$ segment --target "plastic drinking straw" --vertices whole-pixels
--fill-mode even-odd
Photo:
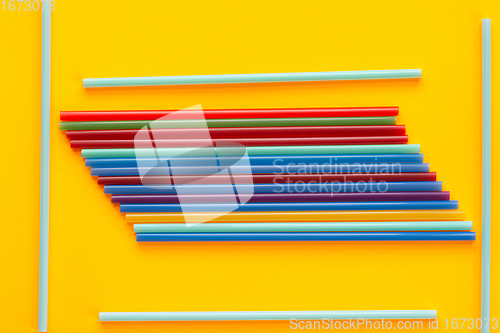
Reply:
[[[250,156],[249,161],[251,165],[280,165],[284,167],[291,165],[300,163],[311,164],[362,163],[419,163],[423,162],[423,154],[365,154],[363,155],[281,155],[259,156]],[[88,167],[137,167],[137,161],[148,163],[156,162],[157,158],[87,158],[84,163]],[[208,159],[213,160],[213,157],[172,157],[171,159],[179,162],[188,161],[199,164]],[[218,157],[219,162],[230,158],[222,157]],[[222,164],[227,166],[227,163]]]
[[[482,245],[481,306],[481,316],[483,320],[487,320],[487,324],[483,323],[481,327],[481,332],[489,332],[490,314],[490,281],[491,227],[491,24],[490,19],[482,19],[482,104],[483,120],[482,129],[483,133],[482,142],[483,145],[482,154]]]
[[[142,86],[175,85],[206,84],[252,83],[277,82],[325,81],[352,80],[393,79],[421,78],[421,69],[400,69],[398,70],[385,70],[351,71],[319,72],[279,73],[247,74],[206,75],[170,76],[142,77],[101,78],[82,79],[84,88],[107,87]]]
[[[332,202],[274,203],[246,203],[234,211],[239,212],[249,212],[254,211],[258,212],[277,211],[342,211],[373,210],[410,210],[453,209],[458,209],[458,201],[444,201],[399,201],[395,202],[391,201],[373,202]],[[181,212],[187,208],[189,212],[208,212],[231,211],[234,205],[223,203],[212,203],[208,204],[198,203],[185,203],[181,204],[121,204],[120,209],[121,213],[152,213],[156,212],[169,213]]]
[[[274,184],[238,184],[238,194],[268,193],[326,193],[361,192],[376,192],[417,191],[442,191],[442,182],[437,181],[435,182],[373,182],[355,183],[351,182],[341,183],[310,183],[306,184],[298,183]],[[173,186],[157,185],[104,185],[104,194],[174,194],[181,187],[184,194],[223,194],[228,193],[228,189],[234,188],[232,184],[206,185],[207,184],[195,185],[177,185]]]
[[[436,181],[436,172],[418,172],[420,173],[409,172],[392,174],[380,173],[351,173],[329,174],[286,174],[282,175],[270,174],[253,174],[252,179],[253,183],[284,183],[290,181],[296,183],[301,181],[306,183],[315,182],[319,183],[333,181],[345,182],[349,181],[358,182],[381,182],[379,181],[394,182],[423,181]],[[227,177],[226,175],[212,175],[209,177],[200,177],[200,175],[175,175],[175,184],[187,184],[195,182],[198,184],[222,184]],[[105,185],[140,185],[144,183],[140,176],[98,176],[98,184]],[[146,175],[147,185],[173,184],[174,180],[171,176],[165,175]],[[237,183],[243,182],[247,176],[246,174],[233,174],[233,180]]]
[[[474,241],[476,237],[475,232],[308,232],[304,233],[298,232],[280,233],[275,233],[153,233],[140,233],[136,234],[136,238],[137,242],[188,242],[211,241]]]
[[[210,312],[99,312],[99,321],[235,321],[258,320],[321,320],[325,318],[337,320],[362,319],[432,319],[437,318],[437,310],[387,310],[361,311],[356,311],[232,311],[228,312],[224,311]]]
[[[439,209],[458,209],[458,201],[407,201],[387,202],[307,202],[300,203],[296,202],[290,203],[247,203],[234,210],[236,212],[249,212],[253,211],[257,212],[280,211],[345,211],[368,210],[415,210],[420,209],[424,210]],[[233,210],[234,204],[216,203],[203,204],[197,203],[185,203],[181,204],[120,204],[120,213],[148,213],[161,212],[159,213],[182,212],[187,209],[190,212],[224,212]]]
[[[359,126],[355,125],[343,126],[338,125],[336,126],[280,126],[258,127],[216,127],[208,128],[210,135],[212,139],[218,139],[238,137],[241,138],[266,138],[273,137],[277,138],[288,137],[339,137],[362,136],[399,136],[407,134],[405,125],[367,125]],[[129,130],[70,130],[66,131],[66,136],[71,140],[133,140],[138,131],[137,129]],[[206,132],[206,128],[164,129],[156,129],[149,129],[154,135],[158,134],[159,137],[169,137],[181,139],[183,138],[188,139],[195,137],[200,137],[200,132]]]
[[[264,212],[233,212],[220,216],[220,213],[132,213],[126,214],[126,219],[127,223],[185,223],[184,216],[191,215],[190,219],[198,218],[202,221],[206,221],[218,223],[233,222],[245,222],[249,223],[258,222],[335,222],[366,221],[370,222],[375,221],[441,221],[464,220],[465,215],[463,211],[451,210],[416,210],[412,211],[347,211],[325,212]]]
[[[326,117],[360,117],[383,116],[397,116],[399,113],[399,107],[361,107],[335,108],[325,107],[323,108],[274,108],[252,109],[208,109],[198,110],[203,112],[205,119],[250,118],[282,118],[309,117],[312,115]],[[60,121],[114,121],[137,120],[151,120],[164,117],[180,110],[172,109],[170,110],[118,110],[96,111],[64,111],[60,112]],[[189,111],[183,111],[182,116],[185,119],[199,119],[190,117]]]
[[[274,126],[298,126],[347,125],[396,125],[396,117],[318,117],[312,118],[264,118],[242,119],[213,119],[201,120],[197,119],[191,120],[154,120],[155,128],[176,128],[237,127],[251,127]],[[97,130],[120,129],[140,129],[150,124],[153,120],[147,120],[145,121],[111,121],[89,122],[59,122],[59,130]]]
[[[309,166],[301,165],[286,166],[286,168],[279,166],[257,165],[250,167],[253,174],[273,174],[274,178],[286,176],[289,174],[308,174],[323,175],[345,173],[370,173],[399,174],[407,172],[418,173],[424,173],[429,171],[429,163],[371,163],[366,165],[362,164],[350,164],[318,165]],[[141,167],[115,168],[91,168],[91,172],[92,176],[136,176],[148,172],[148,176],[157,175],[168,175],[172,173],[177,177],[177,175],[204,174],[209,174],[213,172],[214,166],[197,166],[175,167],[160,166],[153,169]],[[233,175],[243,174],[249,172],[249,166],[231,166],[230,170]]]
[[[373,145],[315,146],[280,146],[258,147],[245,147],[249,156],[258,155],[278,155],[282,154],[289,155],[320,154],[415,154],[420,152],[420,144],[406,144],[404,145]],[[191,148],[162,148],[150,149],[146,148],[128,149],[82,149],[81,154],[82,158],[131,158],[136,157],[136,151],[139,152],[141,157],[156,157],[158,154],[163,157],[170,155],[175,156],[183,155],[183,157],[196,156],[213,156],[214,148],[217,153],[217,147],[213,148],[199,148],[194,150]]]
[[[302,145],[340,145],[383,144],[404,144],[408,143],[408,136],[391,136],[369,137],[320,137],[298,138],[254,138],[250,139],[244,138],[220,139],[216,139],[216,143],[225,142],[234,143],[239,143],[246,146],[276,146],[289,145],[293,146]],[[146,148],[151,146],[151,140],[70,140],[71,148]],[[156,145],[162,147],[200,147],[206,145],[206,140],[202,139],[182,139],[178,140],[155,140]]]
[[[134,232],[139,233],[232,233],[255,232],[293,232],[348,231],[352,232],[373,231],[413,231],[446,230],[472,230],[472,221],[430,221],[428,222],[327,222],[289,223],[219,223],[195,224],[188,227],[185,223],[155,224],[134,224]]]
[[[351,202],[374,201],[426,201],[449,200],[450,192],[446,191],[440,192],[390,192],[368,193],[338,193],[333,195],[329,193],[305,193],[283,194],[254,194],[248,202]],[[156,203],[179,203],[178,195],[173,194],[171,195],[112,195],[111,202],[128,204],[147,203],[151,204]],[[234,199],[234,195],[223,194],[213,195],[207,195],[200,194],[196,195],[186,195],[186,201],[192,203],[230,203]]]
[[[40,228],[39,273],[39,293],[38,316],[38,332],[47,332],[48,302],[48,254],[49,232],[49,186],[50,164],[50,85],[51,51],[51,7],[49,5],[42,8],[42,60],[41,87],[42,91],[41,96],[41,145],[40,184]]]

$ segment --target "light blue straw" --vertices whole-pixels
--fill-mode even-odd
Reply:
[[[39,267],[39,299],[38,332],[47,332],[48,285],[48,253],[49,231],[49,179],[50,157],[50,91],[51,37],[51,8],[50,3],[42,5],[42,68],[41,79],[42,83],[41,92],[41,161],[40,170],[41,174],[40,183],[40,234]]]
[[[482,19],[482,101],[483,121],[482,130],[483,134],[482,171],[482,275],[481,280],[482,284],[481,293],[481,316],[483,324],[480,330],[484,333],[489,332],[490,304],[490,263],[491,241],[491,24],[490,19]]]
[[[420,153],[420,144],[386,144],[384,145],[333,145],[311,146],[253,146],[245,147],[249,156],[256,156],[275,155],[278,153],[286,155],[303,155],[304,153],[317,154],[401,154],[415,154]],[[81,149],[81,156],[84,158],[119,158],[152,157],[160,156],[164,158],[169,157],[181,157],[202,156],[209,157],[221,151],[216,147],[204,147],[195,149],[191,148],[133,148],[111,149]]]
[[[313,72],[289,73],[242,74],[212,75],[163,76],[149,77],[97,78],[83,79],[83,85],[85,88],[106,87],[143,86],[174,85],[207,84],[253,83],[276,82],[322,81],[353,80],[394,79],[421,78],[421,69],[403,69],[401,70],[382,70],[360,71]]]
[[[139,233],[231,233],[254,232],[290,232],[335,231],[410,231],[433,230],[472,230],[472,221],[431,221],[405,222],[325,222],[289,223],[285,222],[275,223],[208,223],[192,225],[192,226],[182,223],[146,224],[134,224],[134,232]]]
[[[258,320],[289,320],[293,319],[302,320],[313,320],[332,319],[337,320],[362,319],[433,319],[437,318],[437,310],[394,310],[378,311],[373,311],[251,311],[183,312],[103,312],[99,313],[99,320],[102,321],[225,321],[230,320],[235,321]]]

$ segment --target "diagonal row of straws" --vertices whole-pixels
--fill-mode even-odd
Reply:
[[[188,110],[62,111],[60,129],[65,131],[72,147],[81,150],[81,155],[104,190],[126,215],[126,222],[133,223],[138,242],[193,241],[471,241],[475,239],[471,221],[464,221],[464,212],[458,210],[458,201],[453,200],[424,160],[418,144],[409,144],[405,126],[396,124],[399,107],[364,107],[360,108],[324,108],[204,110],[197,108]]]

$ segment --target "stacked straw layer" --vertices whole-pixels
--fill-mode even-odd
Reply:
[[[442,183],[436,180],[436,175],[423,160],[419,145],[409,144],[405,126],[396,124],[397,107],[374,107],[370,108],[338,108],[157,111],[91,111],[61,112],[60,130],[65,130],[72,148],[82,149],[81,154],[93,174],[125,215],[127,222],[134,223],[138,241],[308,241],[475,240],[471,221],[463,221],[465,213],[458,211],[458,202],[450,199],[450,193],[442,190]]]

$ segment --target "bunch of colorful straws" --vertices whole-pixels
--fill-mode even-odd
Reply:
[[[442,190],[442,185],[423,160],[419,145],[408,144],[405,125],[396,125],[397,107],[365,108],[252,109],[238,110],[203,110],[205,128],[200,128],[198,119],[187,112],[181,113],[183,119],[163,120],[176,111],[85,111],[61,112],[60,130],[65,130],[73,148],[82,148],[82,156],[114,203],[119,203],[121,212],[126,213],[126,220],[134,225],[138,241],[348,241],[445,240],[470,241],[475,239],[471,221],[463,221],[464,213],[457,210],[459,202],[450,200],[450,193]],[[213,147],[235,143],[245,146],[250,168],[238,173],[238,166],[231,167],[232,180],[245,179],[246,184],[238,184],[238,191],[232,192],[235,183],[224,182],[225,175],[217,175],[207,163],[207,156],[200,147],[206,147],[206,139],[200,139],[202,130],[208,131]],[[146,184],[140,162],[157,158],[159,150],[162,155],[180,151],[188,154],[171,158],[177,167],[163,163],[148,174]],[[235,193],[243,190],[251,196],[233,210]],[[138,139],[137,135],[144,127],[153,135],[151,140]],[[190,226],[185,223],[187,217],[209,222]],[[224,158],[216,155],[218,172]],[[155,141],[157,137],[168,138]]]

